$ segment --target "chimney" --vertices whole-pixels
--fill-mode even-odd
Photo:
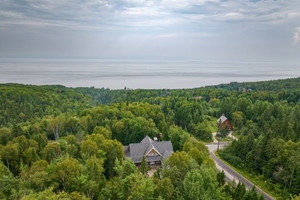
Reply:
[[[157,137],[154,137],[154,142],[157,142]]]

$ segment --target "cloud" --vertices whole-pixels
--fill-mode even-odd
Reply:
[[[108,50],[111,45],[119,46],[121,38],[134,35],[135,37],[126,43],[126,49],[138,42],[137,37],[142,45],[144,40],[156,41],[162,45],[164,41],[169,42],[167,46],[176,42],[177,46],[192,46],[196,53],[198,48],[217,50],[222,51],[221,45],[225,48],[236,48],[240,45],[242,49],[247,45],[267,46],[271,48],[273,44],[278,44],[278,50],[281,44],[287,44],[291,39],[291,28],[299,26],[300,14],[300,0],[248,0],[244,1],[228,0],[117,0],[25,0],[1,0],[0,15],[0,42],[11,40],[26,41],[26,36],[33,32],[44,40],[32,38],[32,42],[49,44],[64,38],[65,44],[70,46],[88,41],[95,48],[96,44],[104,50],[107,45]],[[293,33],[293,40],[295,44],[299,43],[300,32],[298,28]],[[5,45],[0,45],[0,54],[5,51]],[[52,38],[52,42],[47,42],[48,38]],[[59,49],[60,43],[56,47]]]
[[[164,15],[165,13],[155,8],[151,7],[126,7],[124,10],[123,14],[129,16],[141,16],[158,17]]]
[[[20,18],[24,16],[20,13],[10,11],[0,10],[0,16],[2,16],[8,18]]]
[[[21,20],[33,22],[31,24],[41,23],[43,20],[45,25],[55,23],[64,24],[65,28],[86,27],[100,27],[104,24],[111,27],[122,28],[127,25],[138,24],[142,21],[146,24],[149,22],[155,26],[160,20],[169,21],[175,19],[179,19],[177,24],[179,25],[183,23],[188,25],[193,26],[196,20],[199,25],[203,23],[214,23],[214,21],[224,21],[235,22],[239,21],[242,23],[248,22],[259,23],[276,23],[284,22],[293,18],[299,18],[300,14],[299,10],[300,6],[296,0],[286,1],[287,0],[241,1],[230,0],[226,1],[216,0],[116,0],[112,1],[108,0],[88,0],[84,1],[76,0],[62,0],[58,1],[44,0],[37,1],[33,0],[20,1],[16,0],[3,0],[0,11],[0,15],[4,16],[6,26],[10,22],[13,24],[24,24]],[[175,24],[170,22],[170,26]]]
[[[300,18],[300,3],[296,0],[291,0],[287,2],[286,0],[242,1],[230,0],[226,1],[218,0],[113,0],[88,0],[84,1],[78,0],[62,0],[58,1],[48,0],[26,0],[22,1],[16,0],[2,0],[0,11],[0,16],[2,17],[0,26],[1,30],[17,29],[17,26],[21,26],[22,30],[41,29],[52,29],[56,31],[60,29],[69,30],[89,31],[93,30],[106,31],[106,30],[115,31],[120,33],[138,29],[145,30],[146,26],[149,32],[159,29],[166,32],[158,33],[161,35],[168,35],[174,32],[183,30],[194,32],[202,31],[207,32],[206,28],[217,27],[223,28],[228,26],[228,30],[236,30],[231,27],[236,23],[246,25],[263,24],[267,25],[272,24],[278,24]]]
[[[223,17],[224,20],[240,20],[244,19],[244,17],[241,13],[233,12],[229,12],[231,13],[226,13]]]
[[[297,27],[294,33],[293,40],[294,40],[294,44],[298,44],[298,43],[300,39],[300,27]]]

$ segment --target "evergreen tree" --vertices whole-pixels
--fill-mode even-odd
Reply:
[[[141,164],[139,169],[142,174],[144,175],[148,172],[149,166],[148,168],[146,158],[144,155],[141,161]]]

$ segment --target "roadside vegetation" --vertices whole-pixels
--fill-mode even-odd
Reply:
[[[254,174],[250,173],[239,168],[237,168],[229,163],[220,156],[219,151],[218,153],[216,150],[215,155],[229,166],[241,175],[250,181],[265,192],[276,199],[282,199],[282,198],[279,194],[281,193],[279,192],[274,190],[274,188],[269,185],[266,180],[265,180],[260,176],[258,176]]]

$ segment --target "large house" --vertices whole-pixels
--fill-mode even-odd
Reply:
[[[233,130],[231,122],[227,119],[227,118],[224,114],[217,120],[218,124],[220,121],[222,124],[223,129],[226,125],[227,125],[230,130]]]
[[[153,141],[149,136],[147,136],[139,143],[135,143],[127,145],[129,146],[124,146],[124,152],[126,157],[131,159],[136,165],[136,166],[140,166],[143,156],[145,156],[148,166],[149,164],[152,168],[153,167],[161,166],[163,159],[168,159],[168,158],[173,152],[173,147],[171,142],[169,141],[164,141],[158,142],[156,137]]]

